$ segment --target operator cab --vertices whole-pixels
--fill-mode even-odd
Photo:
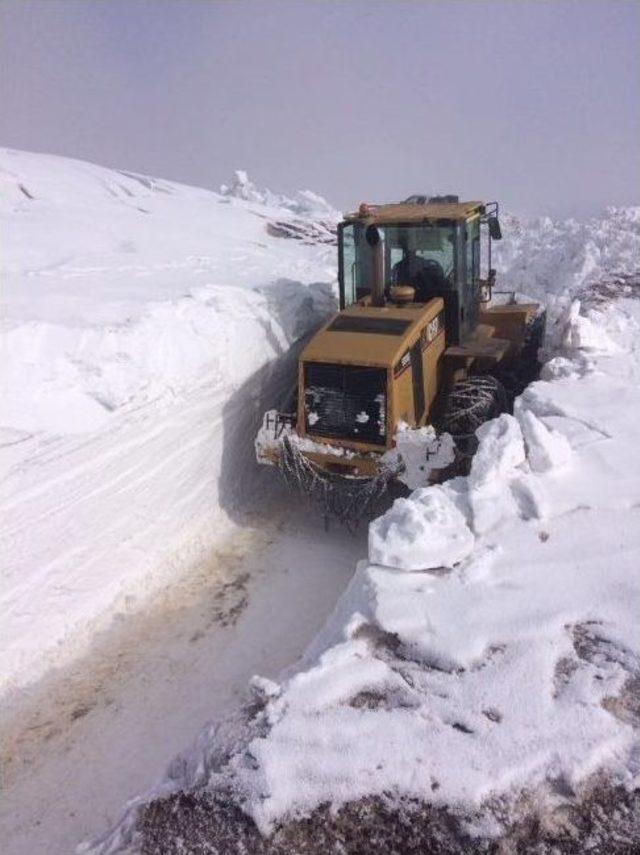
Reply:
[[[409,286],[415,291],[415,303],[423,305],[434,297],[442,297],[445,304],[447,344],[457,344],[468,336],[478,322],[479,304],[487,300],[493,279],[491,267],[491,239],[500,237],[496,203],[460,202],[454,195],[417,201],[412,197],[400,204],[376,206],[363,204],[356,213],[348,214],[338,228],[340,303],[341,310],[355,303],[367,304],[372,302],[374,283],[381,275],[385,301],[392,300],[394,287]],[[368,234],[371,226],[375,226],[379,247],[375,255]],[[481,239],[486,248],[485,261],[481,266]]]

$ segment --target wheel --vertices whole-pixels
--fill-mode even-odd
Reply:
[[[473,375],[454,385],[446,400],[440,423],[440,429],[450,433],[455,439],[473,436],[477,428],[488,420],[507,410],[508,402],[507,395],[502,383],[492,375]]]

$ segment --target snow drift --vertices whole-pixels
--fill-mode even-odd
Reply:
[[[508,212],[500,218],[505,239],[494,244],[493,263],[497,270],[497,288],[528,294],[546,303],[553,310],[557,302],[566,303],[567,298],[580,297],[589,302],[603,298],[637,295],[640,251],[640,207],[623,208],[609,207],[601,215],[582,222],[572,219],[555,221],[548,217],[520,218]]]
[[[5,578],[2,594],[2,689],[25,684],[88,640],[101,621],[134,607],[152,587],[171,580],[218,538],[255,476],[251,445],[264,407],[278,403],[289,379],[285,370],[292,344],[323,319],[334,307],[335,251],[329,244],[272,237],[268,224],[296,218],[315,228],[315,221],[300,205],[269,193],[253,201],[52,156],[1,150],[3,257],[3,407],[0,431],[5,482],[2,498]],[[314,208],[321,209],[325,232],[338,215],[318,196]]]

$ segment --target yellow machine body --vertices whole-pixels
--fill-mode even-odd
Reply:
[[[375,477],[380,470],[380,458],[394,446],[396,433],[401,425],[416,429],[432,424],[450,389],[471,374],[489,374],[498,366],[517,365],[531,322],[540,309],[536,304],[489,304],[496,271],[490,269],[491,236],[500,237],[496,203],[458,202],[455,196],[421,204],[361,205],[357,212],[347,214],[338,229],[339,249],[340,310],[310,339],[298,359],[297,412],[282,416],[295,432],[298,451],[320,471],[350,477]],[[480,254],[481,226],[486,227],[489,263],[485,275],[481,275]],[[418,263],[426,273],[424,283],[416,288],[411,278],[412,263]],[[262,456],[272,460],[278,456],[277,446]]]

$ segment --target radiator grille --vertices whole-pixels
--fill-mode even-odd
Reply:
[[[386,373],[384,369],[322,363],[306,363],[304,370],[305,400],[305,424],[308,433],[327,438],[346,439],[381,445],[386,444]]]

